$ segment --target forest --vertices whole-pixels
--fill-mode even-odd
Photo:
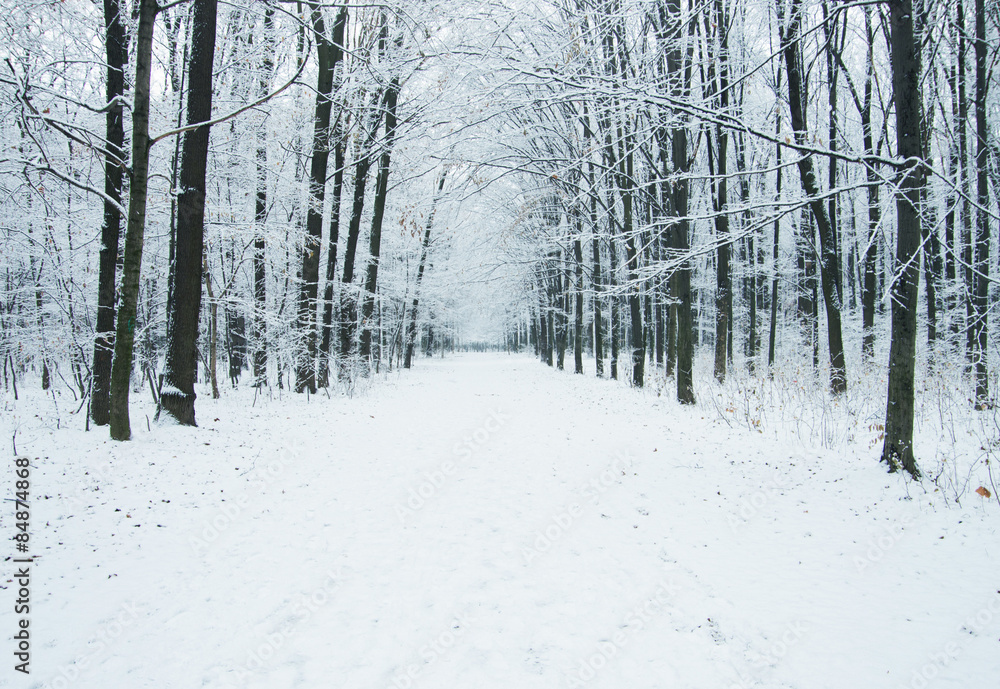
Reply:
[[[173,510],[150,482],[216,485],[218,467],[255,474],[269,452],[281,471],[261,478],[262,494],[312,495],[309,481],[286,487],[296,457],[371,457],[371,470],[324,467],[316,486],[356,479],[374,497],[376,476],[411,483],[391,511],[405,527],[459,479],[425,453],[426,438],[452,439],[475,463],[506,451],[507,425],[530,427],[515,454],[583,452],[581,437],[605,428],[610,444],[588,478],[615,448],[649,446],[584,495],[595,500],[667,451],[688,472],[718,443],[720,476],[739,460],[740,495],[764,497],[731,506],[740,523],[823,473],[853,511],[917,524],[926,536],[945,521],[964,546],[994,538],[994,545],[940,565],[941,578],[983,580],[995,548],[1000,422],[997,393],[1000,202],[1000,3],[990,0],[508,0],[347,3],[289,0],[0,0],[0,348],[4,434],[14,455],[54,453],[47,470],[64,496],[109,481],[108,507],[131,486],[156,509]],[[695,656],[718,668],[711,644],[733,647],[778,634],[716,629],[710,616]],[[804,675],[736,670],[713,677],[718,686],[796,686]],[[986,638],[996,611],[978,592],[991,621],[971,626],[978,637],[970,687],[998,670]],[[954,669],[951,661],[921,666],[924,650],[885,686],[914,686]],[[421,661],[467,680],[477,661],[455,668],[440,637]],[[416,676],[381,658],[389,674],[362,676],[401,689],[417,684]],[[374,448],[384,447],[408,467],[383,474]],[[306,451],[291,450],[282,424],[306,434]],[[329,666],[308,667],[290,686],[310,686]],[[570,687],[598,668],[590,657],[570,673]],[[184,479],[157,473],[182,452]],[[702,485],[687,473],[675,487],[665,479],[658,494]],[[578,515],[556,510],[551,522],[565,532]],[[97,463],[65,469],[74,447]],[[698,606],[719,596],[691,580]],[[808,510],[787,508],[775,521],[807,519]],[[635,493],[626,509],[644,514],[646,494]],[[703,670],[675,670],[663,677],[687,681]],[[229,686],[206,665],[207,686]],[[863,669],[850,681],[880,687]],[[90,493],[66,509],[92,509]],[[936,541],[904,561],[913,567]],[[484,483],[479,500],[496,499]]]

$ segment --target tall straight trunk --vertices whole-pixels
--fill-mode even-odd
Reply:
[[[267,356],[266,295],[266,249],[265,226],[267,215],[267,143],[266,120],[257,131],[254,253],[252,258],[254,303],[253,316],[251,324],[251,339],[253,343],[253,387],[266,387]],[[263,26],[264,46],[257,94],[262,98],[269,92],[274,66],[273,56],[274,46],[273,21],[274,8],[269,7],[265,10]]]
[[[748,315],[747,356],[747,367],[750,374],[755,375],[757,359],[760,347],[760,337],[758,327],[758,303],[762,296],[758,283],[758,264],[762,262],[762,251],[758,251],[757,240],[757,233],[755,229],[747,238],[747,250],[749,267],[748,288],[749,311]],[[745,143],[741,134],[740,151],[738,158],[738,165],[741,172],[741,200],[744,206],[743,217],[743,228],[749,228],[752,220],[749,208],[750,200],[750,180],[746,174]]]
[[[590,200],[590,224],[592,235],[592,274],[594,325],[594,348],[596,375],[601,378],[604,373],[603,317],[601,303],[601,267],[598,219],[598,191],[596,184],[594,162],[588,155],[588,185]],[[583,114],[583,122],[585,149],[590,150],[590,140],[593,136],[585,102]]]
[[[967,47],[965,8],[963,0],[957,0],[958,46],[957,53],[959,116],[957,125],[961,165],[961,180],[960,187],[963,191],[962,226],[962,263],[964,267],[964,274],[966,317],[966,357],[969,365],[975,364],[977,343],[976,314],[974,299],[976,288],[973,265],[972,207],[969,199],[971,192],[967,127],[969,116],[968,108],[966,63]]]
[[[334,151],[334,169],[326,269],[319,355],[319,387],[327,387],[329,383],[330,351],[334,336],[334,289],[336,277],[337,260],[345,162],[345,136],[342,130],[344,113],[339,113],[334,123],[330,138]],[[339,89],[340,79],[336,66],[340,64],[343,58],[348,11],[345,5],[339,12],[334,24],[332,45],[334,69],[334,82],[333,89]]]
[[[975,308],[975,356],[976,402],[978,407],[985,408],[989,403],[988,374],[988,315],[990,230],[988,173],[989,153],[988,126],[986,108],[988,69],[988,47],[986,41],[985,18],[985,0],[975,0],[975,33],[976,90],[975,105],[977,143],[976,158],[977,192],[977,234],[975,248],[974,304]]]
[[[715,129],[715,165],[712,187],[717,248],[716,253],[716,284],[715,307],[716,312],[714,374],[718,382],[723,382],[726,374],[730,333],[730,317],[732,309],[732,282],[730,272],[731,247],[729,242],[728,189],[728,128],[718,125]],[[714,0],[714,17],[712,21],[718,34],[718,49],[710,60],[710,73],[714,72],[714,64],[718,65],[717,81],[710,86],[714,91],[714,100],[719,112],[727,113],[729,104],[728,45],[728,22],[723,0]],[[709,28],[710,17],[706,14],[706,41],[710,41]],[[709,142],[711,166],[711,142]]]
[[[95,425],[107,425],[110,420],[110,382],[114,343],[116,270],[121,230],[121,218],[118,208],[108,200],[104,200],[99,259],[98,298],[90,409],[90,414]],[[122,99],[124,95],[124,69],[127,62],[128,41],[121,14],[122,8],[118,0],[104,0],[105,42],[107,65],[106,95],[109,105],[106,115],[106,136],[105,181],[104,190],[107,197],[121,204],[124,161],[124,132]]]
[[[316,43],[318,71],[314,118],[314,127],[309,186],[309,199],[306,222],[306,235],[302,250],[301,279],[297,308],[297,325],[302,346],[296,358],[295,391],[316,393],[317,335],[316,323],[323,212],[330,145],[330,124],[332,105],[333,76],[335,67],[334,59],[338,53],[327,35],[322,10],[318,3],[311,2],[313,33]]]
[[[360,354],[366,361],[371,355],[372,320],[377,287],[382,225],[388,190],[388,177],[390,172],[391,154],[396,132],[396,110],[399,91],[399,78],[394,76],[386,90],[384,107],[385,133],[377,176],[369,248],[371,257],[366,269],[365,292],[362,313],[363,328],[361,333]]]
[[[178,196],[177,242],[171,292],[174,298],[167,306],[167,352],[158,414],[164,410],[182,425],[195,426],[195,395],[194,386],[197,363],[196,356],[202,293],[202,283],[206,174],[210,128],[206,125],[185,131],[183,138],[180,177],[181,191]],[[188,79],[187,125],[211,120],[213,88],[213,64],[215,51],[217,0],[195,0],[193,8],[191,46]]]
[[[818,229],[820,240],[820,270],[823,296],[826,309],[831,370],[830,389],[835,394],[846,392],[847,383],[841,323],[841,294],[837,240],[820,196],[811,156],[801,156],[798,164],[802,184]],[[779,27],[788,80],[790,114],[796,142],[800,145],[808,144],[808,129],[804,102],[807,101],[803,80],[799,34],[801,19],[801,0],[792,0],[788,25]]]
[[[828,146],[831,151],[837,151],[839,138],[838,89],[840,70],[836,58],[842,51],[845,40],[846,22],[841,23],[841,14],[837,13],[830,17],[830,0],[824,0],[822,9],[826,31],[827,50],[826,48],[828,95]],[[828,160],[828,188],[832,191],[828,203],[828,215],[834,244],[837,248],[836,255],[836,267],[839,285],[842,273],[840,257],[841,251],[841,235],[839,211],[839,195],[832,192],[837,188],[839,160],[831,156]],[[843,290],[840,294],[841,300],[840,306],[843,307]]]
[[[614,292],[617,285],[617,247],[613,230],[609,236],[608,269],[608,284],[612,289],[612,293],[609,298],[609,328],[610,350],[610,377],[613,381],[618,379],[618,364],[620,349],[620,332],[619,311],[620,307],[619,296]],[[617,221],[614,217],[610,217],[609,227],[613,227]]]
[[[539,351],[541,360],[550,366],[552,365],[551,352],[551,348],[549,342],[549,335],[547,321],[546,291],[543,285],[538,290],[539,307],[538,311],[539,335]]]
[[[878,228],[881,222],[881,210],[879,196],[879,181],[876,169],[871,164],[865,167],[868,208],[868,222],[867,243],[864,255],[864,269],[862,293],[862,356],[865,363],[871,362],[874,357],[875,331],[874,325],[876,308],[877,286],[876,266],[878,253],[876,243]],[[874,37],[870,7],[865,7],[865,27],[867,42],[866,73],[863,107],[860,111],[864,150],[867,155],[874,155],[875,151],[873,134],[872,109],[874,70]]]
[[[775,360],[778,304],[779,264],[780,228],[780,218],[775,218],[773,225],[772,265],[772,277],[768,352],[768,362],[769,372],[773,371]],[[776,145],[776,174],[775,197],[776,203],[780,203],[782,188],[782,147],[780,143]],[[781,127],[781,114],[780,109],[776,107],[776,140],[780,141]],[[781,85],[780,81],[781,69],[779,64],[777,72],[776,90],[780,91]]]
[[[583,375],[583,323],[584,319],[583,268],[583,255],[581,235],[582,231],[582,222],[578,219],[577,226],[577,236],[574,241],[575,277],[575,308],[574,331],[574,373]]]
[[[338,119],[332,134],[335,163],[331,204],[331,213],[328,234],[327,264],[326,269],[319,355],[319,387],[329,386],[330,352],[335,335],[334,328],[334,304],[341,210],[342,205],[345,158],[345,143]]]
[[[352,290],[354,278],[357,246],[364,207],[366,188],[374,154],[374,139],[381,118],[376,114],[371,117],[370,127],[366,143],[361,149],[354,170],[354,186],[352,208],[348,228],[348,235],[345,248],[340,311],[341,320],[340,327],[340,353],[345,360],[352,355],[354,348],[354,340],[357,323],[357,296]]]
[[[208,326],[209,356],[208,372],[212,390],[212,399],[219,399],[220,395],[218,387],[217,366],[218,320],[218,305],[213,292],[210,273],[206,266],[203,272],[204,283],[209,302],[209,322]]]
[[[949,161],[948,178],[950,187],[946,198],[945,239],[945,267],[946,293],[945,310],[949,315],[949,341],[954,346],[960,331],[960,319],[956,317],[959,306],[958,294],[956,287],[958,268],[959,238],[957,234],[958,196],[954,190],[960,187],[959,171],[961,164],[956,143],[952,139],[949,143]],[[957,67],[952,64],[947,75],[951,98],[951,111],[953,127],[958,127]]]
[[[681,404],[695,404],[695,397],[693,387],[693,357],[694,351],[690,260],[685,260],[673,275],[676,320],[676,354],[677,398]],[[671,131],[671,161],[675,178],[671,183],[669,193],[671,214],[675,221],[669,233],[675,257],[683,259],[689,250],[689,226],[688,209],[690,180],[686,176],[689,170],[689,160],[686,122],[680,121]],[[666,51],[667,75],[682,75],[681,79],[673,79],[671,89],[674,96],[682,100],[688,96],[692,79],[693,47],[689,47],[685,57],[681,45],[686,28],[682,17],[680,0],[666,0],[664,22],[668,44]]]
[[[628,301],[630,313],[632,366],[632,383],[637,387],[642,387],[644,383],[644,370],[645,356],[643,319],[639,289],[636,283],[638,268],[638,255],[633,224],[633,158],[631,137],[626,137],[627,154],[624,158],[625,174],[622,179],[625,186],[622,193],[623,207],[623,226],[627,263],[627,277],[629,285],[629,296]]]
[[[917,305],[921,227],[919,210],[920,192],[924,178],[921,114],[919,54],[913,31],[913,9],[911,0],[890,0],[891,54],[894,99],[896,106],[897,156],[904,161],[903,176],[896,196],[897,232],[896,260],[899,272],[891,287],[892,299],[892,329],[890,349],[885,437],[882,458],[893,472],[901,467],[917,479],[919,473],[913,451],[914,378],[917,331]]]
[[[133,89],[131,178],[129,188],[128,220],[126,229],[120,301],[117,317],[113,360],[110,383],[110,436],[116,440],[130,440],[131,433],[128,407],[134,343],[134,335],[143,248],[149,161],[149,131],[150,83],[153,33],[157,8],[156,0],[139,0],[139,11],[136,48],[136,75]]]
[[[444,168],[438,180],[437,188],[431,207],[421,245],[421,250],[414,290],[414,295],[410,312],[410,317],[406,332],[406,336],[404,360],[404,368],[411,369],[413,353],[417,336],[418,311],[420,291],[427,264],[431,233],[438,203],[441,196],[447,175],[447,168]],[[535,341],[536,353],[538,346],[536,337]]]

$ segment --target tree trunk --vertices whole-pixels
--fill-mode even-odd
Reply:
[[[211,281],[211,275],[206,264],[203,271],[205,288],[209,301],[209,324],[208,328],[209,348],[209,377],[212,389],[212,399],[219,399],[220,395],[218,387],[217,368],[218,328],[218,305],[213,292]]]
[[[363,360],[367,360],[371,355],[372,321],[377,287],[382,225],[388,190],[388,178],[390,171],[391,155],[396,133],[396,110],[399,91],[399,78],[394,76],[385,94],[385,138],[382,145],[382,150],[377,177],[369,248],[371,257],[366,270],[365,293],[362,311],[362,329],[360,347],[360,354]]]
[[[317,337],[316,320],[323,213],[330,142],[330,126],[335,50],[326,33],[323,12],[318,3],[311,2],[313,33],[316,43],[318,70],[314,120],[314,130],[309,185],[309,202],[307,210],[306,235],[302,251],[301,280],[297,309],[298,336],[302,342],[296,361],[296,392],[316,392]]]
[[[897,156],[905,161],[901,182],[896,196],[897,230],[896,259],[899,273],[892,285],[892,329],[890,350],[887,407],[882,461],[887,462],[892,472],[902,467],[916,479],[919,475],[912,445],[914,401],[914,380],[917,321],[916,317],[919,274],[919,253],[921,241],[921,226],[918,206],[925,173],[922,159],[919,49],[914,40],[913,27],[913,9],[911,0],[890,0],[891,54],[894,99],[896,106]]]
[[[695,397],[693,387],[693,357],[694,351],[690,260],[684,260],[673,275],[676,319],[676,368],[678,401],[683,404],[695,404]],[[675,220],[669,236],[676,259],[685,259],[689,249],[689,230],[688,208],[690,180],[686,176],[690,167],[686,123],[682,119],[671,131],[671,161],[675,178],[671,183],[669,193],[671,214]],[[683,75],[681,79],[671,79],[672,95],[678,99],[687,98],[692,80],[693,47],[689,46],[686,56],[682,52],[681,42],[684,38],[685,28],[679,0],[666,0],[664,23],[668,44],[666,50],[667,75]]]
[[[253,277],[254,305],[251,329],[251,338],[253,345],[253,386],[260,388],[266,386],[267,357],[266,288],[266,250],[265,227],[267,215],[267,142],[266,120],[263,120],[257,133],[255,216],[255,231],[253,261]],[[274,45],[273,26],[274,8],[267,7],[264,14],[263,37],[264,47],[258,89],[258,97],[264,97],[269,91],[274,67],[273,58]]]
[[[876,169],[871,164],[865,167],[868,205],[868,221],[867,244],[864,254],[864,271],[862,293],[862,358],[864,362],[871,362],[874,357],[875,331],[874,325],[876,305],[877,287],[876,265],[878,253],[876,244],[878,228],[881,221],[881,210],[879,196],[879,181]],[[863,143],[866,155],[875,154],[873,134],[872,115],[873,82],[874,78],[874,34],[871,19],[871,9],[865,7],[865,26],[867,41],[866,74],[863,106],[861,112]]]
[[[164,410],[182,425],[195,426],[195,395],[196,355],[202,294],[202,283],[206,174],[210,127],[202,126],[184,132],[180,177],[181,191],[178,197],[177,243],[173,276],[172,301],[168,304],[167,323],[167,354],[158,415]],[[188,84],[187,121],[189,125],[210,120],[212,112],[213,80],[213,64],[215,49],[217,0],[194,0]]]
[[[344,270],[342,280],[341,305],[340,344],[341,356],[346,360],[353,353],[357,319],[357,298],[351,289],[354,279],[356,251],[364,205],[367,182],[372,162],[374,139],[380,120],[376,113],[372,118],[366,144],[359,152],[360,157],[355,164],[353,202],[344,257]]]
[[[156,0],[139,0],[139,12],[136,49],[136,76],[134,84],[131,173],[129,201],[120,302],[115,335],[115,349],[110,382],[110,436],[116,440],[129,440],[131,436],[129,413],[129,396],[133,354],[134,336],[144,236],[149,159],[149,103],[153,33],[157,8]]]
[[[581,239],[582,229],[582,223],[578,220],[577,227],[577,236],[574,242],[575,274],[575,311],[574,334],[574,373],[583,375],[583,323],[584,317],[583,312],[584,306],[583,283],[583,256]]]
[[[104,206],[98,280],[98,299],[90,410],[91,417],[95,425],[107,425],[110,420],[110,382],[114,343],[116,270],[121,230],[121,216],[114,204],[106,200]],[[127,62],[128,41],[121,14],[122,9],[118,0],[104,0],[104,18],[106,31],[105,48],[108,61],[106,95],[109,106],[106,115],[106,143],[108,154],[105,159],[105,195],[121,204],[124,161],[124,132],[122,99],[124,95],[124,69]]]
[[[830,388],[835,395],[846,392],[847,384],[841,324],[841,295],[837,241],[819,193],[811,156],[801,156],[798,164],[802,185],[814,217],[820,237],[820,270],[823,296],[827,314],[831,373]],[[785,60],[789,92],[789,109],[796,142],[800,145],[808,144],[808,130],[804,103],[807,99],[802,79],[801,50],[799,39],[799,31],[801,20],[801,0],[792,0],[788,25],[779,29]]]
[[[441,173],[438,182],[436,192],[428,218],[421,245],[421,251],[415,283],[414,295],[411,307],[409,323],[407,327],[404,360],[404,368],[409,369],[412,364],[412,358],[417,335],[418,311],[420,290],[427,263],[430,238],[437,206],[447,177],[447,167]],[[535,343],[537,354],[537,339]]]
[[[727,349],[730,336],[730,316],[732,309],[732,284],[730,269],[729,217],[727,213],[728,199],[728,128],[718,125],[715,129],[716,152],[712,156],[712,141],[708,141],[710,173],[713,177],[712,187],[717,248],[716,253],[716,284],[715,307],[716,314],[714,376],[720,383],[725,380],[728,355]],[[719,35],[719,45],[715,55],[711,55],[709,73],[714,74],[714,65],[718,64],[717,84],[714,75],[710,78],[715,106],[724,116],[728,115],[729,100],[728,49],[728,21],[722,0],[714,0],[715,18],[705,17],[706,42],[711,40],[709,22],[713,23]],[[714,172],[712,168],[713,156],[715,160]]]
[[[984,0],[975,0],[975,31],[976,91],[975,106],[977,139],[976,162],[977,184],[977,235],[975,249],[974,305],[975,309],[975,355],[976,403],[978,408],[985,408],[990,404],[988,382],[988,315],[990,226],[988,184],[988,166],[989,148],[986,106],[988,70],[988,47],[986,41]]]

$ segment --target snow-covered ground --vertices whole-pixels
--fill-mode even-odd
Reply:
[[[114,443],[103,428],[85,433],[62,401],[62,429],[56,431],[51,400],[7,405],[0,432],[31,460],[31,675],[13,672],[14,568],[8,557],[3,572],[0,685],[15,687],[184,688],[190,687],[423,689],[686,688],[988,688],[1000,686],[1000,513],[995,502],[967,495],[957,507],[924,486],[887,474],[875,459],[878,449],[814,450],[730,424],[704,406],[684,409],[664,395],[549,369],[527,357],[469,355],[418,362],[418,368],[377,382],[355,396],[254,398],[252,391],[227,391],[223,401],[198,398],[199,429],[146,425],[147,401],[135,393],[132,443]],[[8,442],[0,475],[5,497],[14,491],[14,463]],[[13,503],[4,501],[2,534],[13,535]]]

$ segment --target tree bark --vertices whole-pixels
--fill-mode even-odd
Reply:
[[[812,157],[802,155],[798,163],[802,185],[818,229],[820,240],[820,270],[823,296],[827,314],[831,371],[830,388],[835,395],[846,392],[847,384],[841,324],[841,295],[837,241],[819,193]],[[802,79],[801,50],[799,35],[801,20],[801,0],[792,0],[788,25],[783,27],[778,25],[788,80],[790,114],[796,142],[801,145],[808,144],[808,130],[805,107],[805,91]]]
[[[208,141],[211,128],[206,125],[185,131],[181,159],[181,191],[177,198],[177,248],[174,262],[172,300],[167,306],[167,355],[157,417],[164,410],[183,426],[196,426],[194,408],[195,398],[194,383],[197,372],[198,320],[201,313],[201,293],[205,235],[205,173],[208,163]],[[215,57],[215,28],[218,0],[195,0],[191,28],[191,56],[188,68],[187,124],[206,122],[212,118],[212,96],[213,90],[212,67]]]
[[[259,388],[267,385],[267,364],[266,281],[267,277],[265,224],[267,217],[267,136],[265,119],[257,133],[255,215],[255,229],[253,263],[253,279],[254,305],[251,329],[251,340],[253,344],[253,385]],[[269,7],[265,9],[263,28],[263,52],[258,89],[258,97],[263,97],[269,92],[274,66],[273,55],[274,47],[273,24],[274,9]]]
[[[914,400],[915,351],[917,335],[916,313],[919,276],[919,253],[921,241],[921,227],[919,211],[920,191],[924,183],[920,88],[919,49],[914,40],[913,25],[913,9],[911,0],[890,0],[891,54],[894,96],[896,107],[897,155],[904,160],[901,182],[896,196],[897,228],[896,260],[898,274],[891,287],[892,303],[892,330],[888,371],[888,390],[884,445],[881,459],[894,471],[903,468],[915,478],[920,476],[912,448]]]
[[[975,32],[976,89],[975,106],[977,141],[976,160],[977,188],[977,215],[975,254],[974,303],[976,405],[980,408],[985,408],[990,404],[988,380],[988,314],[990,229],[988,171],[989,145],[986,107],[988,70],[988,47],[986,41],[984,0],[975,0]]]
[[[582,223],[578,221],[577,226],[577,236],[574,241],[575,277],[575,310],[574,333],[574,373],[583,375],[583,312],[584,306],[583,283],[583,256],[581,235],[582,231]]]
[[[129,413],[129,398],[134,342],[134,335],[143,247],[149,160],[149,119],[151,62],[154,24],[157,10],[156,0],[139,0],[139,12],[136,47],[136,76],[134,84],[131,172],[129,200],[120,302],[115,335],[115,348],[110,381],[110,436],[116,440],[129,440],[131,436]]]
[[[392,79],[385,93],[384,109],[385,133],[377,176],[369,248],[371,258],[366,269],[365,292],[362,310],[362,329],[360,347],[360,354],[363,360],[370,359],[373,326],[372,322],[377,288],[382,226],[388,191],[388,179],[390,171],[391,155],[395,139],[397,122],[396,111],[399,89],[399,76]]]
[[[158,416],[164,410],[182,425],[196,426],[194,385],[197,365],[196,356],[202,295],[206,173],[210,129],[208,125],[189,130],[183,134],[182,155],[180,177],[181,191],[178,198],[177,242],[171,292],[174,299],[168,304],[167,321],[167,352]],[[212,119],[213,67],[215,49],[217,0],[195,0],[193,9],[191,47],[188,82],[187,123],[194,124]]]
[[[105,199],[99,259],[98,299],[90,408],[91,417],[95,425],[107,425],[110,420],[110,383],[114,344],[116,271],[121,229],[121,216],[114,204]],[[121,14],[122,9],[118,0],[104,0],[105,42],[107,65],[106,95],[109,106],[106,115],[106,143],[108,154],[105,159],[105,195],[121,204],[124,161],[124,132],[122,100],[124,96],[124,69],[127,63],[128,40]]]
[[[297,324],[302,345],[297,357],[295,390],[300,393],[307,390],[314,394],[316,390],[317,338],[316,320],[323,213],[330,142],[330,126],[335,50],[326,32],[322,9],[318,3],[311,1],[313,34],[316,42],[318,67],[313,140],[309,185],[309,201],[306,224],[306,235],[302,251],[301,280],[297,308]]]
[[[447,175],[446,167],[439,176],[436,192],[428,218],[421,245],[421,250],[414,290],[414,295],[411,307],[409,323],[407,327],[404,360],[404,368],[411,368],[414,349],[417,337],[418,310],[419,304],[420,290],[427,264],[431,232],[438,202],[442,193]],[[537,339],[535,343],[537,354]]]

